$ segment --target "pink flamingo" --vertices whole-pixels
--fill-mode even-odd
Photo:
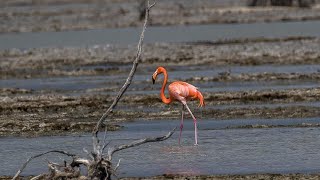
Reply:
[[[154,74],[152,76],[152,80],[154,85],[156,79],[159,74],[163,73],[164,75],[164,79],[162,87],[160,92],[160,96],[163,103],[168,104],[176,100],[182,103],[181,122],[180,126],[179,143],[180,146],[180,140],[183,127],[183,123],[184,107],[186,107],[192,117],[194,121],[195,135],[195,145],[198,145],[197,130],[197,121],[195,117],[189,108],[186,102],[189,100],[199,99],[200,100],[199,107],[203,107],[205,105],[203,96],[199,90],[194,86],[188,83],[181,81],[176,81],[172,83],[168,86],[169,94],[169,98],[166,98],[164,91],[167,83],[168,77],[168,75],[166,69],[162,67],[158,67]]]

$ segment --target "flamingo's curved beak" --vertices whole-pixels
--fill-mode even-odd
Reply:
[[[155,84],[155,80],[153,76],[152,75],[152,80],[153,84]]]
[[[158,71],[155,71],[152,76],[152,80],[153,84],[155,84],[155,80],[156,80],[158,73]]]

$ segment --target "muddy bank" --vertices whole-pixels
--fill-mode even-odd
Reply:
[[[222,180],[229,179],[238,180],[255,179],[276,180],[298,179],[304,180],[308,179],[309,180],[315,179],[319,179],[320,175],[318,174],[263,174],[243,175],[205,175],[195,176],[189,175],[191,176],[185,175],[173,175],[167,174],[169,175],[164,175],[152,177],[134,178],[133,177],[127,178],[120,178],[123,180],[127,180],[131,179],[136,180],[147,180],[145,179],[160,180],[168,179],[177,180],[187,180],[185,179],[194,180]]]
[[[189,82],[197,82],[202,81],[206,82],[211,81],[217,82],[226,81],[263,81],[284,80],[302,80],[300,81],[307,80],[319,80],[320,78],[320,73],[312,73],[308,74],[296,73],[267,73],[269,72],[261,73],[256,73],[252,74],[242,73],[238,75],[232,75],[232,72],[228,71],[224,73],[220,73],[219,76],[215,77],[193,77],[186,80]]]
[[[97,97],[90,100],[84,97],[77,99],[70,97],[51,95],[41,95],[39,96],[30,96],[22,97],[22,99],[17,99],[12,101],[8,99],[8,97],[1,98],[2,105],[1,106],[0,122],[1,126],[0,131],[0,136],[14,135],[29,136],[50,135],[83,133],[84,132],[91,132],[99,117],[104,112],[101,108],[107,105],[104,100],[96,102]],[[120,130],[121,126],[111,123],[106,126],[109,131]],[[99,107],[101,110],[97,112],[93,109]],[[12,102],[8,104],[5,102],[11,102]]]
[[[26,32],[49,31],[58,31],[88,29],[110,28],[139,26],[143,17],[144,8],[143,1],[125,1],[103,0],[87,1],[79,0],[75,1],[67,0],[55,1],[49,0],[43,1],[25,1],[15,0],[13,1],[1,1],[0,6],[1,9],[0,18],[2,22],[0,26],[0,32],[4,33],[11,32]],[[152,19],[151,24],[156,26],[171,25],[205,24],[220,23],[247,23],[260,22],[283,21],[295,21],[316,20],[320,19],[319,5],[317,4],[311,8],[273,7],[247,7],[247,0],[231,1],[193,1],[184,1],[186,0],[170,1],[166,0],[164,1],[159,1],[156,7],[151,12]]]
[[[71,96],[52,94],[44,94],[40,95],[32,94],[27,95],[15,96],[12,97],[8,96],[1,97],[0,112],[0,123],[1,127],[0,136],[14,135],[31,136],[66,134],[82,132],[90,132],[94,126],[96,122],[101,116],[111,103],[111,99],[109,95],[99,95],[95,94],[82,96]],[[211,119],[216,120],[250,118],[300,118],[319,117],[319,107],[295,105],[282,105],[280,103],[320,101],[320,88],[313,89],[302,89],[282,90],[276,91],[272,90],[243,92],[231,92],[205,93],[205,100],[207,103],[207,107],[201,110],[195,107],[196,103],[191,103],[195,113],[203,119]],[[118,130],[122,127],[116,124],[117,123],[138,120],[172,119],[180,119],[180,107],[175,103],[169,106],[163,104],[159,99],[157,94],[146,96],[126,95],[119,104],[119,107],[114,111],[109,121],[114,122],[108,125],[108,130]],[[223,104],[240,105],[254,103],[249,107],[236,107],[216,108],[214,107]],[[318,127],[317,123],[316,124],[302,125],[308,127]],[[264,103],[274,103],[272,107],[263,106]],[[262,127],[249,126],[246,128],[260,128]],[[261,104],[257,107],[253,104]]]
[[[209,95],[206,96],[208,102],[212,102],[216,101],[220,102],[219,104],[223,102],[226,103],[235,103],[239,102],[246,103],[255,102],[259,103],[267,102],[271,103],[271,102],[275,103],[306,101],[315,101],[319,100],[318,97],[320,88],[313,88],[311,89],[306,89],[302,90],[302,89],[280,90],[270,90],[258,91],[236,92],[228,92],[224,93],[224,92],[213,93]]]
[[[155,67],[156,65],[179,66],[201,65],[212,66],[222,66],[233,65],[244,66],[273,65],[290,65],[313,64],[320,64],[320,40],[315,38],[305,37],[296,37],[294,38],[270,39],[252,39],[215,42],[204,42],[181,44],[166,43],[145,45],[144,50],[144,55],[141,62],[141,67]],[[83,76],[127,74],[136,50],[135,46],[123,47],[106,45],[108,46],[96,46],[85,48],[43,48],[27,50],[23,50],[13,49],[0,51],[0,79],[17,78],[29,78],[50,77],[73,76]],[[244,76],[232,78],[235,79],[266,78],[267,75],[272,80],[272,74],[258,74],[253,77],[246,77]],[[283,75],[279,74],[279,79],[303,78],[304,75],[295,74]],[[311,78],[317,79],[318,74],[313,74]],[[143,72],[143,68],[138,68],[138,71]]]
[[[1,123],[0,136],[19,136],[30,137],[45,136],[68,135],[74,135],[81,134],[85,132],[91,132],[95,126],[97,122],[63,122],[59,121],[53,122],[41,122],[29,121],[26,117],[23,121],[19,122],[15,120],[13,121],[8,121],[5,123]],[[113,125],[107,124],[107,131],[114,131],[119,130],[123,127],[119,125]],[[102,128],[106,128],[106,125],[103,125]]]
[[[197,176],[191,175],[178,175],[164,174],[166,175],[162,175],[151,177],[136,177],[118,178],[121,180],[168,180],[166,179],[173,180],[224,180],[231,180],[229,179],[236,180],[248,180],[246,179],[258,180],[262,179],[267,180],[286,180],[291,179],[308,180],[312,180],[319,179],[320,175],[318,174],[262,174],[242,175],[201,175]],[[9,180],[13,178],[10,176],[0,176],[0,180]],[[30,178],[32,177],[27,177]]]
[[[93,108],[98,107],[102,109],[106,108],[113,101],[112,96],[107,95],[91,94],[80,96],[70,96],[53,94],[35,95],[29,95],[10,97],[9,96],[1,97],[1,107],[2,113],[9,112],[41,112],[46,110],[50,110],[54,112],[62,110],[64,108],[75,108],[78,106]],[[207,106],[227,104],[266,103],[278,103],[307,102],[320,101],[320,88],[307,88],[305,89],[273,90],[249,91],[204,93],[205,100]],[[157,92],[153,95],[138,96],[134,94],[124,96],[121,102],[120,106],[133,105],[151,107],[163,107],[162,103]]]
[[[236,126],[232,126],[225,128],[228,129],[243,129],[260,128],[298,128],[296,127],[301,128],[305,128],[316,127],[320,127],[320,124],[303,123],[299,124],[293,125],[273,125],[257,124],[250,125]]]

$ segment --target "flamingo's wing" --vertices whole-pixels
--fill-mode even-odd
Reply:
[[[186,82],[181,81],[177,81],[177,83],[178,83],[187,87],[188,87],[189,90],[193,90],[194,91],[198,90],[198,87],[196,87]]]
[[[194,86],[188,83],[180,81],[176,81],[172,83],[171,83],[168,88],[169,89],[169,93],[173,98],[182,101],[180,100],[192,99],[196,97],[197,93],[197,88]]]

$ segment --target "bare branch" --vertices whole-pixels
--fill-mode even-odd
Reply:
[[[12,180],[14,180],[18,178],[18,177],[25,168],[30,161],[41,156],[51,153],[58,153],[66,155],[74,158],[75,156],[76,158],[76,155],[69,153],[65,151],[55,150],[51,150],[53,151],[49,151],[36,155],[29,158],[27,160],[18,171],[15,175]]]
[[[80,164],[82,164],[88,167],[90,165],[90,161],[86,159],[80,158],[75,158],[73,161],[73,163]]]
[[[156,1],[155,1],[150,5],[149,6],[149,2],[148,0],[148,5],[150,10],[156,3]]]
[[[83,148],[83,150],[91,159],[95,159],[94,158],[91,152],[90,152],[85,148]]]
[[[158,137],[148,138],[142,139],[135,141],[134,141],[129,144],[117,146],[115,146],[111,148],[109,148],[108,153],[108,158],[111,162],[112,156],[113,154],[118,151],[129,148],[133,147],[138,146],[145,143],[154,142],[163,141],[171,137],[174,132],[176,128],[176,126],[174,129],[164,136]]]
[[[29,180],[34,180],[45,179],[46,174],[41,174],[39,175],[34,177]]]
[[[107,134],[108,130],[107,131],[107,127],[106,125],[105,130],[103,141],[103,146],[102,147],[105,147],[106,143]],[[103,149],[104,148],[102,148],[102,149]]]
[[[115,97],[113,102],[106,112],[105,112],[97,123],[92,133],[93,136],[93,140],[94,152],[97,152],[96,146],[98,148],[99,140],[97,136],[99,130],[101,126],[110,113],[111,113],[116,106],[118,102],[124,93],[130,85],[137,67],[138,66],[138,62],[141,58],[142,47],[144,38],[144,34],[147,27],[149,16],[149,12],[152,7],[157,3],[155,2],[151,5],[149,5],[150,4],[148,0],[148,5],[148,6],[146,9],[145,19],[144,23],[140,37],[137,47],[137,53],[135,59],[134,59],[132,68],[130,72],[126,81],[122,87],[119,91],[117,96]]]
[[[104,144],[103,149],[102,147],[101,155],[103,153],[105,148],[112,142],[110,140],[108,143]]]
[[[117,171],[118,167],[120,166],[121,158],[118,160],[118,162],[115,168],[114,167],[114,171]]]
[[[61,167],[61,165],[50,162],[48,162],[48,166],[52,173],[51,172],[50,176],[53,176],[49,178],[56,179],[64,177],[67,178],[72,178],[79,177],[80,175],[80,170],[78,169],[74,170],[73,168],[73,170],[69,172],[65,171],[61,171],[59,168]]]
[[[50,164],[53,165],[57,167],[65,167],[59,164],[55,163],[54,163],[45,158],[45,159],[49,165]]]

